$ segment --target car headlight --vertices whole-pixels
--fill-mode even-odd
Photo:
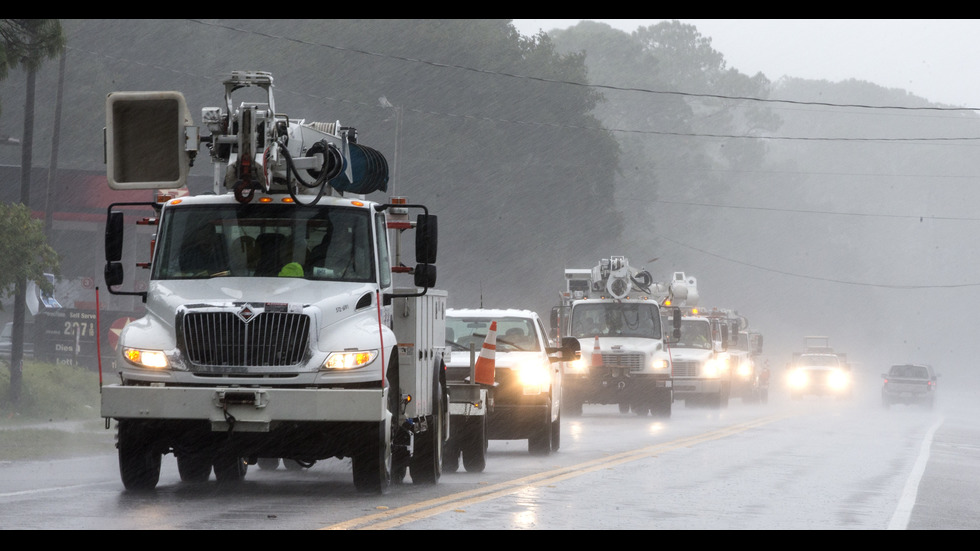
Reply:
[[[123,357],[129,362],[140,367],[154,369],[166,369],[170,366],[164,351],[155,350],[147,350],[131,348],[123,348]]]
[[[808,385],[809,378],[805,372],[801,370],[797,369],[798,370],[791,371],[788,376],[788,382],[791,387],[798,388],[802,388]]]
[[[321,369],[341,370],[362,368],[374,361],[378,354],[378,350],[369,350],[367,351],[353,351],[333,352],[329,354]]]
[[[550,387],[550,370],[549,366],[541,363],[528,363],[520,365],[517,369],[517,378],[519,383],[523,388],[523,394],[528,395],[533,395],[540,394],[547,391]]]
[[[847,373],[841,370],[833,370],[828,377],[828,383],[832,388],[840,390],[845,389],[849,386],[850,381]]]

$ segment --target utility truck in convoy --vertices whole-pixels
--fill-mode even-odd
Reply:
[[[258,461],[282,459],[305,466],[326,458],[350,459],[356,489],[381,493],[410,474],[413,483],[436,483],[441,475],[442,447],[449,434],[448,393],[444,374],[446,291],[434,290],[437,237],[436,217],[424,206],[393,197],[388,203],[366,200],[366,194],[387,191],[388,167],[382,153],[360,144],[353,127],[294,119],[276,110],[270,73],[242,71],[224,80],[225,105],[201,110],[209,135],[201,137],[179,92],[113,92],[107,96],[106,156],[108,185],[115,190],[168,190],[184,188],[191,164],[201,143],[209,149],[214,171],[213,191],[204,194],[164,197],[157,201],[110,204],[107,211],[105,281],[110,293],[140,296],[147,315],[128,324],[119,336],[117,380],[101,388],[101,417],[116,420],[119,469],[126,489],[149,490],[158,484],[163,454],[174,454],[182,482],[205,482],[213,472],[218,482],[239,482]],[[154,229],[148,260],[136,266],[151,270],[148,287],[123,291],[124,223],[135,222]],[[402,233],[414,231],[415,267],[401,264]],[[265,101],[233,103],[232,94],[250,88]],[[412,276],[411,284],[395,284],[398,277]]]
[[[685,407],[702,406],[717,408],[727,407],[731,393],[732,379],[731,359],[727,351],[730,340],[728,324],[718,317],[704,316],[696,305],[678,305],[665,314],[664,324],[673,328],[668,337],[668,347],[671,358],[675,399],[684,401]]]
[[[749,331],[748,318],[732,309],[714,307],[709,309],[700,308],[700,314],[718,322],[717,327],[725,326],[727,331],[727,345],[728,362],[731,372],[731,382],[730,397],[739,398],[745,403],[766,403],[768,399],[768,385],[769,379],[763,362],[759,361],[763,342],[762,334],[757,331]]]
[[[551,311],[551,326],[565,348],[580,350],[578,359],[564,364],[563,410],[570,415],[581,415],[583,403],[604,404],[618,404],[620,412],[670,417],[673,400],[673,382],[671,374],[671,361],[665,345],[660,306],[674,300],[697,299],[697,288],[679,271],[673,281],[657,284],[647,270],[632,268],[624,256],[613,256],[602,260],[591,269],[565,269],[565,287],[560,293],[560,304]]]

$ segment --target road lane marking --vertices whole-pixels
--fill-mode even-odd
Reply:
[[[478,503],[517,493],[529,487],[540,487],[634,461],[655,456],[667,452],[730,436],[760,426],[793,416],[789,414],[777,414],[699,434],[603,457],[566,467],[561,467],[509,481],[457,493],[400,507],[334,524],[323,528],[329,530],[370,529],[378,530],[392,528]]]
[[[917,489],[925,470],[930,454],[931,446],[935,432],[944,423],[944,418],[940,417],[930,428],[920,446],[919,454],[907,481],[895,512],[888,526],[887,530],[906,530],[917,495]]]

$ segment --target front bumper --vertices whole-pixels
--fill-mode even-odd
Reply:
[[[176,387],[108,385],[102,387],[101,414],[102,418],[162,420],[209,420],[213,431],[227,431],[232,425],[237,432],[268,432],[278,421],[373,422],[386,420],[387,389],[305,389],[265,387],[244,388],[238,387]]]
[[[614,376],[607,372],[600,375],[570,375],[566,373],[563,383],[563,393],[569,398],[576,401],[601,404],[607,404],[636,401],[648,398],[658,392],[665,392],[672,388],[674,383],[669,375],[630,374],[629,376]]]
[[[718,395],[723,392],[724,380],[716,378],[708,379],[682,378],[674,378],[674,398],[682,400],[687,397],[706,395]]]

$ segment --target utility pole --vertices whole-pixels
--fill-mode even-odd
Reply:
[[[48,175],[45,203],[45,216],[44,233],[50,243],[53,223],[51,199],[52,191],[57,180],[58,158],[58,149],[60,137],[60,130],[66,57],[66,50],[62,50],[59,63],[59,77],[56,98],[51,151],[51,157]]]

